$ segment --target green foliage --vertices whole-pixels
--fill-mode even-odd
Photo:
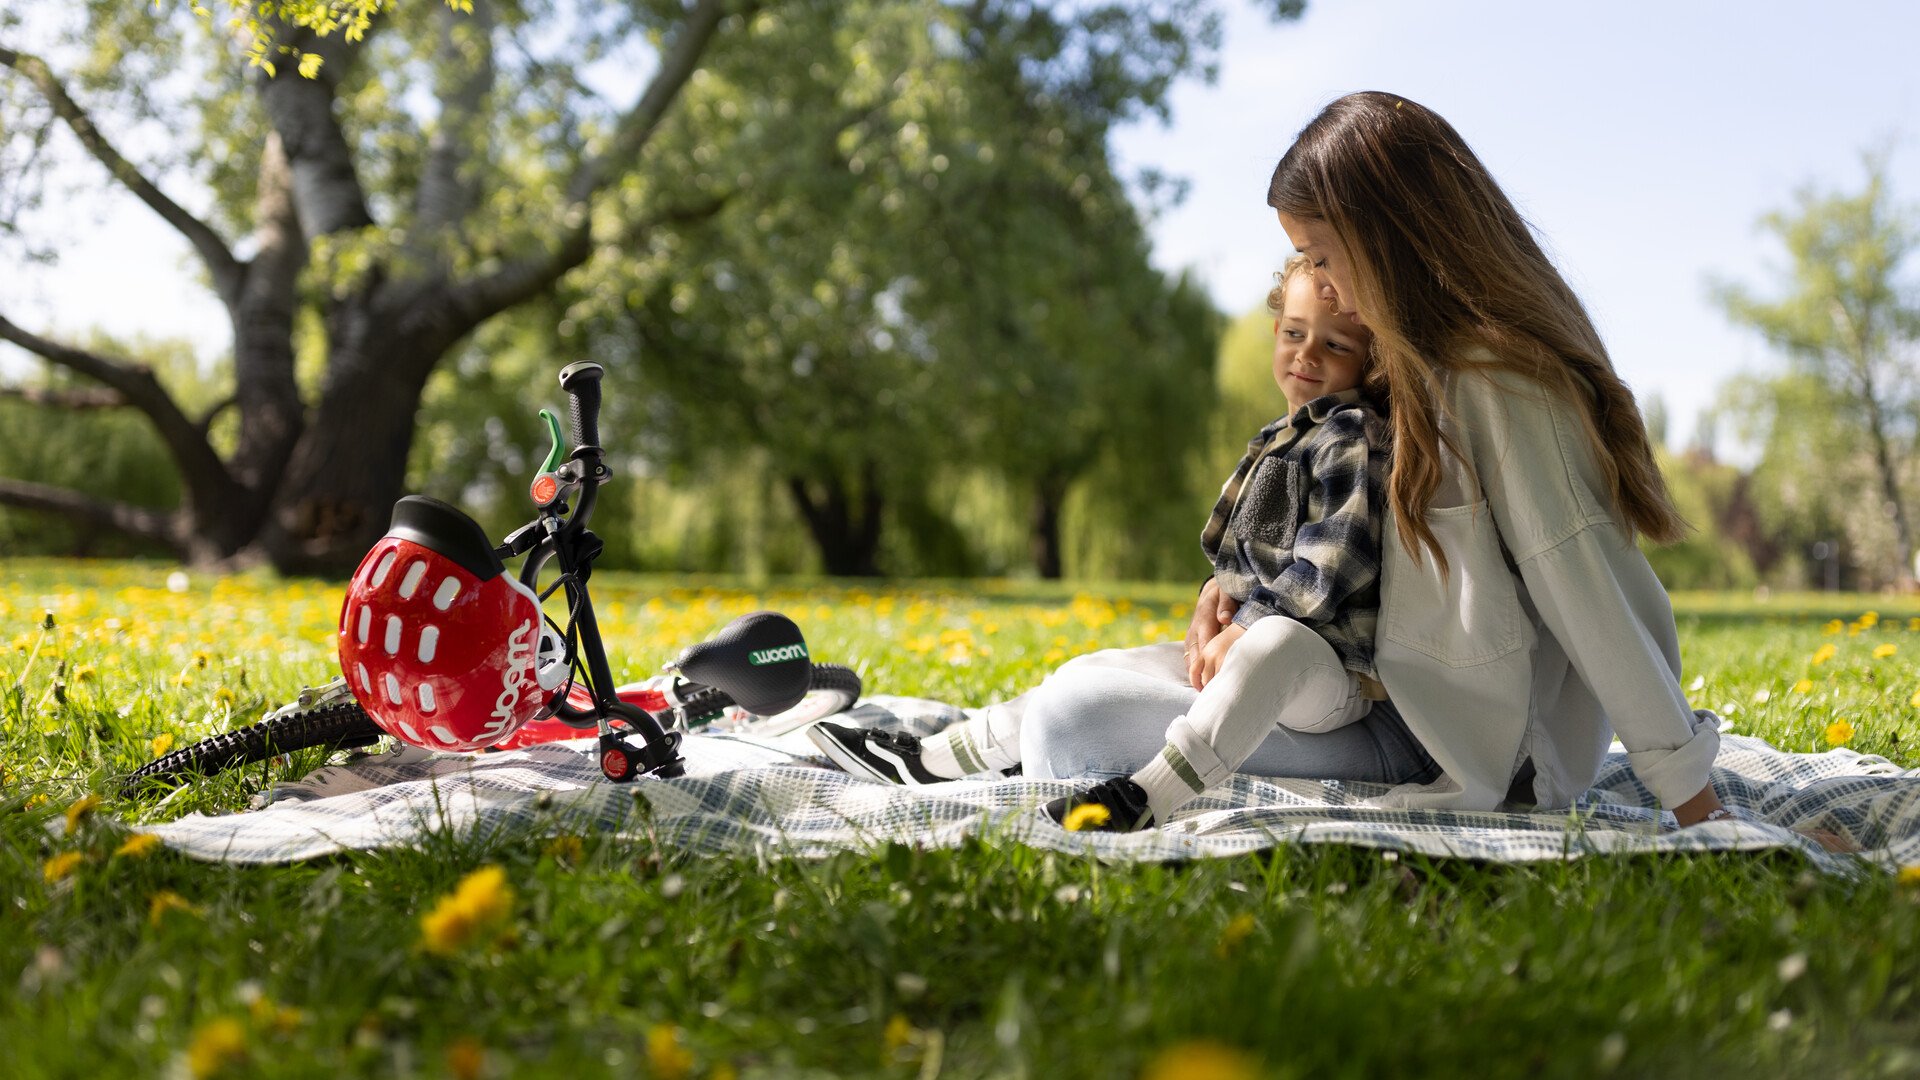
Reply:
[[[1780,240],[1791,260],[1777,299],[1763,299],[1742,286],[1720,283],[1715,293],[1736,322],[1754,328],[1787,357],[1788,369],[1779,375],[1741,378],[1727,386],[1725,411],[1739,426],[1741,435],[1762,447],[1763,459],[1755,475],[1757,496],[1783,543],[1802,547],[1812,539],[1846,539],[1862,584],[1889,583],[1912,575],[1913,535],[1911,508],[1920,489],[1920,349],[1920,292],[1907,274],[1909,258],[1920,245],[1920,219],[1893,198],[1882,159],[1868,157],[1864,189],[1854,193],[1798,192],[1792,208],[1768,215],[1761,224]]]

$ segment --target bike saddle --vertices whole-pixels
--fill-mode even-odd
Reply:
[[[794,622],[778,612],[762,611],[740,616],[709,641],[686,648],[674,665],[689,680],[717,688],[751,714],[775,715],[797,705],[809,690],[813,665],[802,633]]]

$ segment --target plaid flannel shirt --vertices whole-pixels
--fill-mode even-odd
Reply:
[[[1390,433],[1385,421],[1357,388],[1317,398],[1262,429],[1226,483],[1202,535],[1202,545],[1223,591],[1241,603],[1234,621],[1244,626],[1271,615],[1290,617],[1315,630],[1333,647],[1347,669],[1374,679],[1374,637],[1380,603],[1379,586],[1387,472],[1390,467]]]

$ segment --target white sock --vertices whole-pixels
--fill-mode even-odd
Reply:
[[[1017,724],[1010,723],[1000,710],[989,708],[981,716],[949,727],[921,741],[921,764],[929,771],[938,776],[956,778],[987,772],[998,772],[1019,763]]]
[[[1196,771],[1177,748],[1170,743],[1146,765],[1130,778],[1146,792],[1155,825],[1166,824],[1174,811],[1204,791],[1205,787]]]

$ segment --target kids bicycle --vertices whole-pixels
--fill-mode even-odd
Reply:
[[[405,496],[395,506],[389,531],[366,555],[348,584],[338,628],[341,677],[252,724],[160,757],[126,778],[127,793],[150,782],[205,775],[309,747],[358,748],[387,737],[440,752],[509,749],[597,732],[601,771],[611,781],[682,775],[681,738],[735,707],[771,721],[756,729],[773,735],[846,709],[861,695],[861,679],[850,667],[813,663],[801,630],[783,614],[766,610],[737,618],[712,639],[688,648],[669,664],[664,685],[615,686],[587,584],[604,542],[588,529],[600,484],[610,478],[597,428],[603,367],[580,361],[561,370],[559,383],[568,396],[574,449],[563,461],[559,421],[543,408],[552,447],[528,491],[539,513],[495,546],[472,518],[445,502],[422,496]],[[541,602],[563,589],[567,608],[564,627],[544,614]],[[541,590],[538,580],[550,561],[559,574]],[[525,557],[517,574],[508,572],[504,560]]]

